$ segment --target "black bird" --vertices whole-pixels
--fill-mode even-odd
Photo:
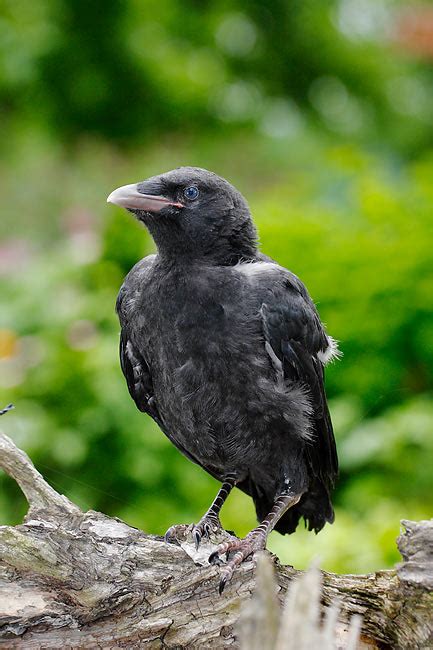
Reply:
[[[192,528],[197,547],[202,537],[220,527],[219,510],[235,485],[253,498],[260,524],[242,540],[235,538],[219,546],[209,559],[216,562],[223,553],[232,553],[221,573],[220,592],[238,564],[255,551],[264,548],[269,532],[274,528],[282,534],[294,532],[302,516],[310,530],[320,531],[326,522],[333,523],[334,515],[330,495],[338,470],[336,447],[324,387],[324,365],[339,355],[336,343],[326,332],[308,292],[298,277],[258,251],[257,235],[246,200],[228,181],[205,169],[184,167],[112,191],[107,201],[127,208],[149,229],[159,251],[137,262],[126,278],[117,299],[117,312],[121,323],[120,362],[131,395],[140,410],[150,415],[173,443],[185,455],[223,483],[207,514]]]

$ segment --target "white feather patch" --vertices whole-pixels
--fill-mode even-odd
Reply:
[[[270,262],[243,262],[235,265],[233,268],[241,272],[246,276],[253,277],[263,272],[276,269],[276,265]]]
[[[331,362],[341,357],[342,353],[338,347],[338,342],[330,336],[327,336],[328,342],[328,347],[324,350],[320,350],[317,354],[318,359],[324,364]]]

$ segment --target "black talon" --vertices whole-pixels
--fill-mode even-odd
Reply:
[[[210,535],[211,529],[210,525],[206,523],[204,527],[204,531],[205,535],[209,541],[210,538]]]
[[[227,582],[227,577],[223,577],[220,579],[219,588],[219,595],[222,595],[223,592]]]
[[[219,564],[220,562],[220,560],[219,555],[217,551],[213,551],[215,552],[211,553],[208,559],[208,562],[211,564]]]
[[[197,530],[195,530],[193,534],[194,535],[195,547],[198,551],[201,540],[201,536],[199,531]]]

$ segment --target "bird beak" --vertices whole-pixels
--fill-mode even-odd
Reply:
[[[116,188],[107,198],[107,202],[115,204],[130,210],[139,210],[147,212],[158,212],[168,205],[180,208],[185,207],[180,203],[174,202],[163,196],[139,191],[138,187],[146,183],[135,183]]]

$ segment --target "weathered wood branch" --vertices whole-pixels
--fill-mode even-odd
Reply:
[[[217,594],[219,567],[210,566],[206,560],[218,539],[203,544],[197,553],[187,529],[179,546],[166,544],[162,538],[146,534],[118,520],[93,511],[84,512],[50,487],[36,470],[24,452],[20,451],[7,436],[0,434],[0,467],[17,481],[29,501],[29,510],[23,524],[15,527],[0,525],[0,645],[9,648],[112,648],[117,647],[182,648],[186,647],[215,648],[240,647],[239,634],[263,639],[264,630],[275,639],[267,646],[281,649],[306,647],[290,621],[298,621],[300,614],[290,620],[290,602],[296,602],[296,591],[288,597],[279,631],[277,599],[282,602],[290,584],[300,573],[291,567],[281,566],[275,558],[276,594],[264,568],[259,575],[260,587],[252,600],[256,579],[256,561],[243,563],[221,597]],[[397,541],[404,560],[396,569],[367,575],[339,575],[323,572],[322,604],[329,614],[323,633],[336,621],[337,609],[328,607],[338,600],[340,604],[340,633],[354,613],[362,616],[362,647],[418,648],[433,648],[433,521],[403,522],[405,531]],[[318,625],[319,614],[312,609],[310,615]],[[239,610],[243,607],[245,611],[239,627]],[[298,594],[301,610],[306,604]],[[338,647],[347,647],[345,640]]]

